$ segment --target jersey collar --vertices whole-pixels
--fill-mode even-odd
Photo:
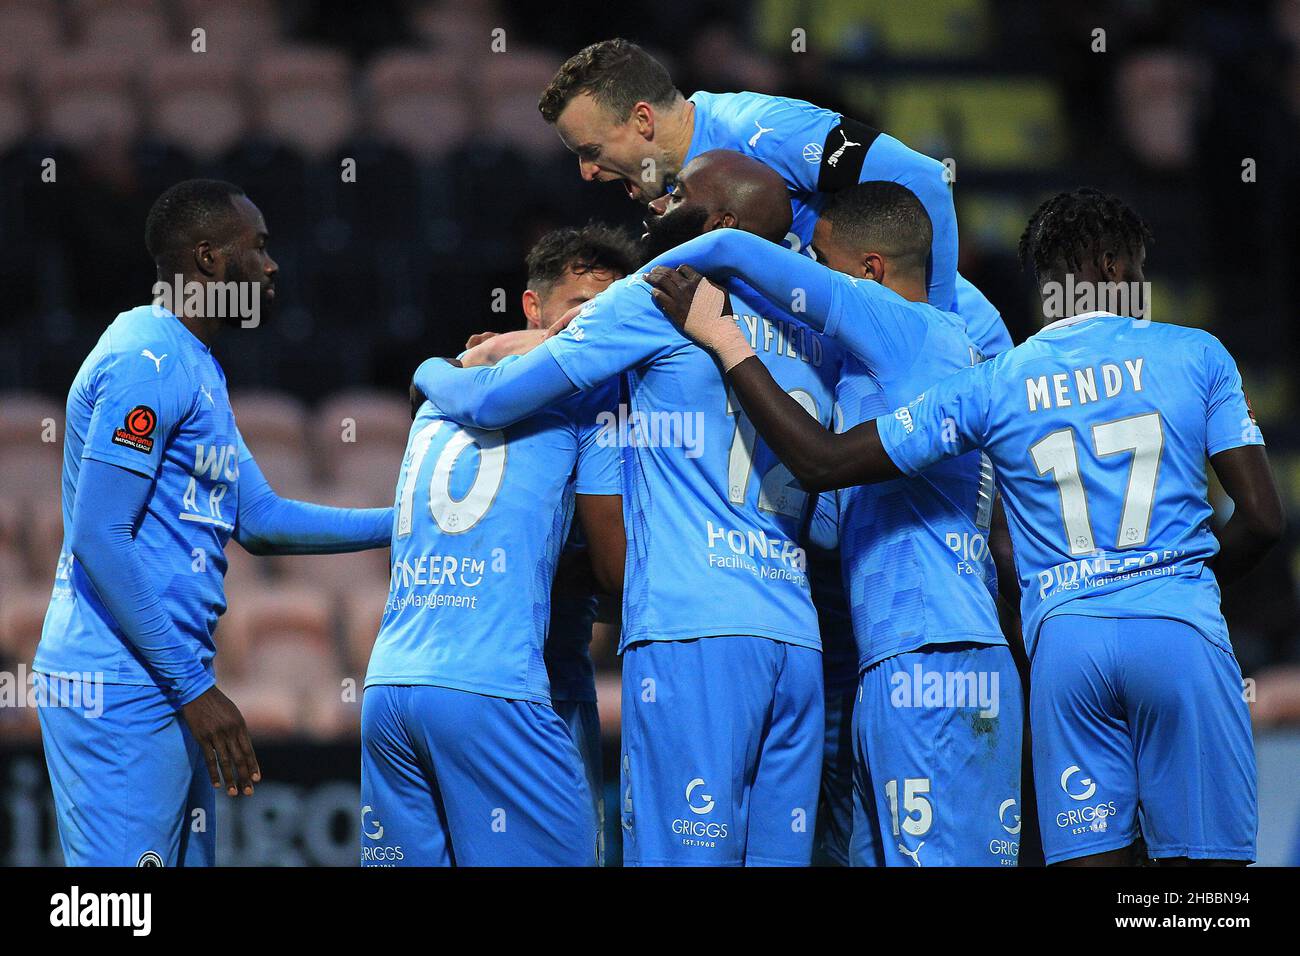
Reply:
[[[1110,318],[1117,317],[1115,314],[1103,311],[1089,311],[1055,321],[1043,327],[1035,335],[1066,327],[1097,318]]]
[[[150,316],[160,321],[170,328],[178,328],[182,338],[188,339],[195,347],[206,353],[211,353],[211,348],[200,339],[187,327],[183,321],[170,310],[160,305],[151,304],[143,307],[149,311]]]

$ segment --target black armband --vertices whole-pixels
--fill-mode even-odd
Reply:
[[[860,181],[862,167],[867,153],[880,131],[858,121],[845,117],[840,124],[830,131],[823,145],[817,186],[818,192],[832,193],[856,184]]]

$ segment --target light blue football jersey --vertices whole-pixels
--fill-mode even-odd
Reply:
[[[1218,552],[1207,495],[1207,458],[1229,448],[1264,442],[1249,411],[1236,365],[1216,337],[1199,330],[1094,312],[1055,322],[1000,357],[949,378],[877,422],[885,449],[901,470],[911,475],[946,457],[980,448],[991,458],[1007,512],[1021,586],[1024,632],[1031,655],[1043,620],[1056,613],[1126,618],[1167,618],[1191,624],[1219,647],[1230,651],[1217,582],[1206,562]]]
[[[573,516],[573,494],[620,494],[619,450],[603,416],[618,400],[612,385],[563,402],[503,429],[488,430],[465,427],[446,419],[431,402],[424,402],[412,426],[396,487],[388,601],[367,671],[366,685],[435,685],[498,697],[546,703],[551,702],[544,654],[555,565]]]
[[[850,120],[846,126],[843,115],[800,100],[751,92],[725,93],[696,92],[689,100],[695,105],[694,130],[685,163],[712,149],[731,149],[756,158],[780,173],[792,196],[793,226],[784,243],[795,251],[806,251],[828,193],[862,181],[885,180],[903,184],[917,196],[931,219],[933,233],[928,300],[949,309],[957,300],[958,233],[951,184],[943,164],[914,150],[893,137]],[[988,356],[1002,350],[1005,328],[995,310],[964,280],[959,280],[965,287],[966,308],[976,316],[972,337]]]
[[[816,615],[810,600],[806,553],[799,536],[812,501],[756,434],[712,359],[678,332],[655,305],[645,280],[636,274],[614,283],[590,302],[566,330],[543,345],[575,386],[588,390],[627,369],[629,403],[620,409],[628,558],[620,648],[636,642],[730,635],[761,636],[803,646],[820,648]],[[775,379],[824,425],[829,423],[841,356],[838,346],[777,310],[741,281],[726,282],[739,325]]]
[[[68,544],[82,458],[111,463],[156,480],[134,544],[151,576],[164,609],[195,662],[182,684],[189,687],[210,677],[215,650],[212,634],[226,603],[223,580],[227,562],[223,551],[234,529],[238,507],[239,460],[248,457],[231,411],[224,373],[209,349],[169,311],[144,305],[120,314],[107,328],[78,371],[67,398],[62,487],[64,543],[33,669],[46,674],[99,674],[106,683],[169,687],[147,665],[100,599],[92,583],[71,554]]]
[[[840,491],[838,515],[839,543],[861,666],[934,642],[1004,643],[995,610],[996,574],[986,540],[993,506],[992,471],[976,452],[888,485]],[[666,266],[688,262],[709,275],[745,275],[768,303],[799,303],[795,317],[839,344],[846,356],[836,399],[843,427],[850,427],[910,399],[938,381],[982,360],[983,356],[967,335],[962,317],[905,298],[878,283],[836,272],[753,235],[723,228],[684,243],[659,259]]]
[[[992,468],[978,451],[938,463],[909,478],[840,491],[840,548],[861,668],[926,645],[957,642],[1004,644],[996,610],[997,576],[987,542],[993,504]],[[831,307],[825,330],[849,352],[836,396],[847,428],[875,418],[956,372],[982,361],[982,354],[967,337],[960,317],[904,298],[876,283],[832,273]]]

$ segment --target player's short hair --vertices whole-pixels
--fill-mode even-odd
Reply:
[[[1041,204],[1031,217],[1019,241],[1018,251],[1022,266],[1037,276],[1062,270],[1069,271],[1097,258],[1106,251],[1125,252],[1134,255],[1153,242],[1151,231],[1143,219],[1118,197],[1086,186],[1069,192],[1060,193]]]
[[[900,184],[889,181],[864,181],[832,194],[821,214],[831,222],[835,243],[849,245],[860,251],[878,250],[903,268],[924,270],[929,256],[933,237],[932,223],[923,205],[913,192]]]
[[[244,189],[229,182],[207,179],[191,179],[176,184],[164,191],[154,203],[147,217],[145,229],[145,244],[150,255],[159,266],[169,263],[204,238],[220,243],[228,241],[236,223],[233,198],[245,195]]]
[[[579,274],[594,270],[605,270],[620,278],[629,274],[641,264],[639,248],[629,235],[618,229],[594,222],[580,228],[566,227],[546,233],[533,245],[526,258],[529,288],[544,294],[567,272]]]
[[[563,64],[542,93],[538,105],[544,119],[553,125],[571,99],[587,92],[619,121],[624,120],[638,102],[645,101],[656,107],[667,107],[681,95],[664,66],[634,43],[621,37],[589,45],[571,57]]]

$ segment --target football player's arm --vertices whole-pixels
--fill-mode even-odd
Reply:
[[[239,462],[239,502],[234,538],[249,552],[258,555],[327,554],[350,552],[388,546],[391,540],[392,508],[354,508],[332,507],[280,497],[272,488],[253,457],[249,455]]]
[[[1010,532],[1001,495],[996,495],[992,509],[989,536],[989,548],[998,576],[999,596],[1008,608],[1014,609],[1018,612],[1021,595]]]
[[[996,569],[998,584],[998,601],[1000,625],[1019,667],[1028,660],[1023,640],[1020,609],[1021,590],[1014,560],[1014,553],[1002,498],[999,494],[994,501],[988,538],[989,550]]]
[[[546,338],[542,345],[519,357],[511,356],[491,367],[460,368],[442,359],[429,359],[417,369],[411,388],[433,402],[448,417],[463,424],[489,429],[504,428],[582,390],[590,389],[624,371],[642,364],[673,345],[671,329],[666,333],[649,296],[649,288],[643,284],[638,288],[616,284],[587,303],[563,333]]]
[[[777,384],[766,367],[752,352],[725,371],[727,380],[757,432],[807,492],[817,492],[900,478],[902,474],[883,449],[875,421],[865,422],[842,433],[835,433],[825,428]],[[732,328],[742,346],[750,348],[733,323]]]
[[[808,258],[755,235],[736,229],[717,229],[682,244],[655,258],[641,270],[648,274],[661,267],[666,270],[687,266],[716,280],[737,276],[774,304],[817,331],[823,332],[831,309],[834,272]]]
[[[1218,533],[1220,549],[1212,565],[1219,582],[1227,583],[1239,578],[1255,567],[1270,549],[1280,541],[1285,530],[1285,514],[1264,446],[1257,444],[1246,444],[1219,452],[1209,459],[1215,474],[1235,506],[1231,516]]]
[[[487,429],[500,429],[535,414],[555,402],[574,394],[578,389],[546,349],[536,348],[525,355],[495,365],[466,368],[442,358],[430,358],[420,365],[412,380],[412,402],[418,395],[433,402],[445,416],[462,424]]]
[[[548,336],[548,330],[531,328],[492,334],[467,348],[457,357],[461,367],[466,368],[493,365],[509,356],[526,354],[541,344]]]
[[[656,286],[665,269],[679,266],[688,278],[693,270],[715,278],[735,276],[759,292],[768,301],[798,321],[834,339],[873,369],[909,364],[919,352],[926,334],[926,316],[918,311],[918,307],[875,282],[854,279],[792,251],[751,234],[732,229],[718,229],[681,245],[651,262],[647,282]]]
[[[89,458],[82,461],[73,513],[70,550],[119,626],[157,675],[164,680],[182,704],[193,700],[214,684],[190,643],[182,638],[162,604],[154,584],[155,576],[148,572],[135,544],[135,534],[154,484],[151,478],[117,465]]]
[[[588,393],[578,415],[578,452],[575,473],[575,508],[586,542],[591,566],[599,591],[621,603],[626,559],[626,540],[622,507],[622,463],[621,450],[608,433],[608,423],[617,413],[619,390],[612,381]]]
[[[153,479],[133,470],[93,458],[82,459],[70,536],[70,550],[123,633],[174,695],[204,755],[213,787],[219,786],[223,775],[228,795],[252,795],[254,783],[261,781],[260,769],[243,719],[235,705],[219,690],[194,651],[192,643],[184,639],[162,605],[153,580],[136,547],[134,536],[154,486]]]
[[[753,426],[808,493],[901,477],[881,447],[874,422],[864,423],[840,434],[826,429],[777,384],[766,367],[757,357],[732,316],[723,314],[727,298],[720,288],[699,280],[699,275],[688,269],[660,270],[652,279],[654,301],[682,332],[714,356]]]
[[[1206,404],[1206,454],[1224,490],[1234,503],[1234,510],[1228,521],[1217,533],[1221,549],[1211,564],[1217,576],[1224,583],[1237,579],[1253,568],[1280,539],[1285,530],[1285,515],[1264,447],[1264,439],[1246,399],[1241,377],[1234,360],[1217,338],[1207,336],[1200,357],[1203,380],[1207,383]]]
[[[587,542],[587,547],[595,582],[602,593],[618,599],[622,595],[626,555],[626,541],[623,520],[621,495],[611,494],[607,495],[577,494],[575,498],[575,510]]]

